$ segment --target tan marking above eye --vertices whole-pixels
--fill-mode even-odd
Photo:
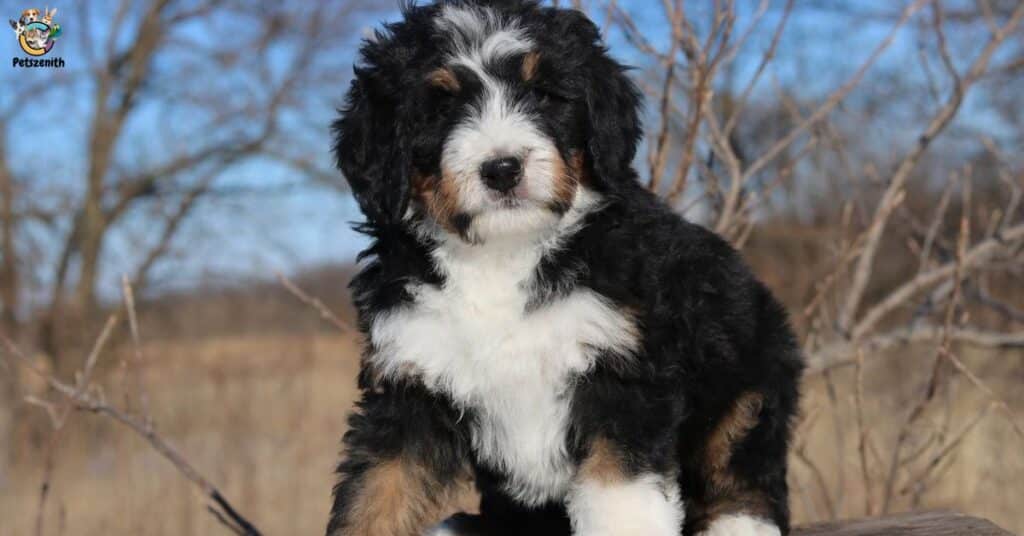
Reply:
[[[530,52],[525,55],[523,61],[521,68],[521,74],[524,81],[532,81],[536,76],[539,68],[540,60],[540,52]]]
[[[461,86],[454,72],[450,69],[446,67],[442,67],[434,70],[427,77],[427,82],[431,85],[453,93],[457,93],[461,90]]]

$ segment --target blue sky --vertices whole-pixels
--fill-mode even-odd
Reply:
[[[199,217],[186,224],[175,244],[174,253],[153,273],[156,290],[188,287],[202,282],[229,283],[243,277],[269,277],[279,271],[287,273],[311,266],[351,261],[366,242],[348,226],[360,217],[352,200],[336,188],[310,186],[293,170],[266,159],[254,159],[230,169],[217,181],[220,190],[241,192],[211,198]],[[92,9],[88,23],[82,22],[80,4],[52,1],[65,32],[51,55],[63,56],[69,67],[57,76],[67,78],[71,85],[50,91],[6,127],[9,140],[8,157],[31,171],[33,188],[74,191],[86,169],[84,155],[92,88],[87,80],[73,75],[88,62],[80,45],[83,31],[102,37],[110,32],[103,9]],[[773,79],[808,97],[818,96],[837,86],[863,61],[888,29],[889,23],[858,22],[826,10],[800,9],[791,20],[778,51],[778,58],[757,88],[757,92],[773,92]],[[132,135],[119,151],[120,159],[158,158],[168,145],[199,142],[176,130],[206,120],[178,110],[169,118],[167,109],[143,107],[130,124]],[[294,135],[294,148],[324,169],[330,169],[328,124],[345,91],[342,83],[310,95],[306,108],[315,112],[284,117]],[[116,288],[117,274],[132,272],[140,244],[152,239],[152,213],[142,210],[129,215],[109,242],[103,266],[103,287],[109,292]],[[775,0],[735,63],[739,81],[745,80],[766,48],[784,2]],[[650,42],[663,47],[669,36],[660,3],[650,0],[622,0],[618,4],[631,14]],[[876,73],[897,72],[918,80],[921,76],[910,63],[916,47],[911,32],[903,32],[875,69]],[[51,74],[27,69],[15,70],[8,65],[0,69],[1,87],[23,86]],[[626,64],[643,64],[643,60],[616,30],[607,37],[613,55]],[[350,73],[352,47],[342,52],[322,55],[320,69]],[[386,12],[354,22],[346,37],[352,44],[379,20],[392,20],[395,14]],[[234,80],[219,80],[208,74],[180,83],[225,84],[225,91],[240,91]],[[291,50],[271,50],[268,65],[284,72]],[[757,1],[741,1],[737,33],[746,28]],[[15,19],[25,3],[2,0],[0,13]],[[16,56],[19,52],[12,34],[0,41],[0,50]],[[899,3],[871,0],[856,4],[889,11]],[[885,79],[868,79],[869,90],[885,92]],[[128,39],[134,30],[131,23],[117,30],[118,39]],[[0,90],[0,110],[9,107],[10,94]],[[874,125],[883,129],[918,129],[916,125]],[[700,2],[690,2],[695,20],[701,20]],[[189,36],[206,39],[206,33],[186,31]],[[878,139],[891,139],[892,132],[877,132]],[[599,24],[605,9],[597,9]],[[301,2],[283,2],[301,8]]]

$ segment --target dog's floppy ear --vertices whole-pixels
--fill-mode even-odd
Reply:
[[[377,66],[357,68],[340,117],[333,125],[334,138],[334,151],[338,166],[348,182],[361,209],[370,224],[379,226],[396,223],[402,218],[408,204],[411,168],[411,160],[406,122],[403,118],[405,106],[396,100],[396,94]]]
[[[582,68],[585,74],[583,92],[587,109],[587,152],[597,181],[614,188],[617,182],[635,179],[635,174],[630,170],[642,133],[640,117],[641,96],[639,90],[626,73],[626,68],[611,58],[601,41],[599,29],[583,14],[574,10],[564,10],[562,16],[568,20],[567,31],[579,37],[585,50]]]
[[[604,181],[634,180],[634,174],[630,169],[642,134],[639,116],[640,97],[638,89],[625,74],[625,68],[602,53],[592,60],[591,79],[586,92],[586,101],[588,112],[588,151],[596,174]]]

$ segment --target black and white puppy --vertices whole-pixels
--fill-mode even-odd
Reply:
[[[361,326],[368,340],[359,380],[362,396],[344,439],[345,450],[327,533],[336,536],[414,536],[434,534],[628,536],[768,536],[788,533],[786,454],[802,363],[784,311],[725,241],[703,228],[683,220],[640,184],[631,166],[640,136],[638,90],[601,44],[598,29],[580,12],[541,7],[532,0],[443,0],[428,6],[406,5],[401,22],[390,24],[364,43],[342,116],[335,124],[337,159],[367,220],[361,229],[375,240],[362,255],[366,264],[351,284]],[[461,515],[438,527],[454,499],[475,483],[481,498],[479,516]]]

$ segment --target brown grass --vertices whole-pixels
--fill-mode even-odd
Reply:
[[[835,518],[847,518],[864,516],[865,492],[858,453],[854,398],[855,372],[852,368],[833,373],[831,393],[824,377],[806,380],[802,406],[806,424],[798,431],[796,443],[803,446],[816,467],[812,467],[798,455],[791,456],[791,501],[796,521],[830,519],[829,500],[836,506]],[[897,491],[893,512],[934,509],[951,509],[990,519],[1014,533],[1024,532],[1024,513],[1019,510],[1019,498],[1024,491],[1024,449],[1008,422],[991,412],[963,440],[959,447],[931,473],[936,480]],[[886,468],[902,417],[927,384],[931,353],[906,349],[891,353],[866,368],[864,382],[864,419],[870,438],[867,456],[873,503],[877,511]],[[1024,372],[1021,352],[964,352],[963,359],[984,377],[1018,416],[1024,409],[1024,395],[1019,388]],[[989,401],[964,379],[954,379],[950,390],[923,419],[929,429],[939,431],[945,422],[950,423],[949,438],[983,409]],[[924,456],[908,466],[913,475],[919,475],[929,460]],[[904,451],[908,457],[919,451],[926,439],[920,438]],[[828,499],[821,491],[821,477],[832,494]]]
[[[159,343],[143,349],[147,362],[142,375],[157,428],[215,482],[226,496],[267,534],[318,534],[326,525],[331,486],[346,414],[354,396],[358,353],[352,339],[339,336],[248,336],[239,338],[228,337],[192,343]],[[47,534],[58,534],[61,523],[66,526],[65,534],[85,535],[100,534],[222,534],[226,533],[204,509],[202,497],[171,466],[131,434],[91,415],[73,415],[59,450],[47,515]],[[20,442],[8,445],[0,480],[0,535],[31,534],[42,469],[40,451],[22,435]],[[119,374],[113,369],[108,375],[108,398],[118,397]]]
[[[345,336],[275,334],[211,338],[189,343],[160,342],[146,345],[142,378],[158,429],[204,471],[239,508],[267,534],[318,534],[325,525],[345,416],[353,400],[358,351],[353,339]],[[202,497],[167,463],[131,434],[89,414],[73,416],[58,452],[52,495],[46,512],[47,534],[103,535],[112,534],[225,534],[204,508]],[[796,522],[831,518],[827,501],[840,506],[835,513],[840,517],[860,517],[864,491],[857,457],[855,429],[849,425],[853,416],[853,369],[833,373],[834,403],[822,378],[807,380],[804,412],[810,424],[800,430],[797,442],[814,455],[815,470],[795,456],[792,462],[793,508]],[[1024,490],[1024,452],[1004,420],[989,416],[965,441],[948,463],[941,464],[940,480],[915,502],[912,492],[898,497],[895,509],[951,508],[990,518],[1010,530],[1024,531],[1024,518],[1017,503]],[[902,352],[869,364],[865,377],[865,419],[880,444],[891,444],[899,421],[891,417],[901,413],[927,380],[928,353]],[[12,433],[0,475],[0,535],[31,534],[42,469],[39,451],[24,434]],[[964,356],[1017,410],[1024,409],[1024,394],[1017,389],[1024,374],[1020,354],[984,355],[976,353]],[[938,428],[947,408],[954,424],[968,421],[986,401],[963,381],[956,381],[948,399],[928,416]],[[105,371],[109,398],[116,400],[122,379],[116,367]],[[875,452],[872,471],[879,482],[886,452]],[[818,478],[831,490],[842,489],[845,496],[824,498]],[[835,448],[836,433],[844,434],[843,450]],[[116,352],[106,362],[117,362]]]

